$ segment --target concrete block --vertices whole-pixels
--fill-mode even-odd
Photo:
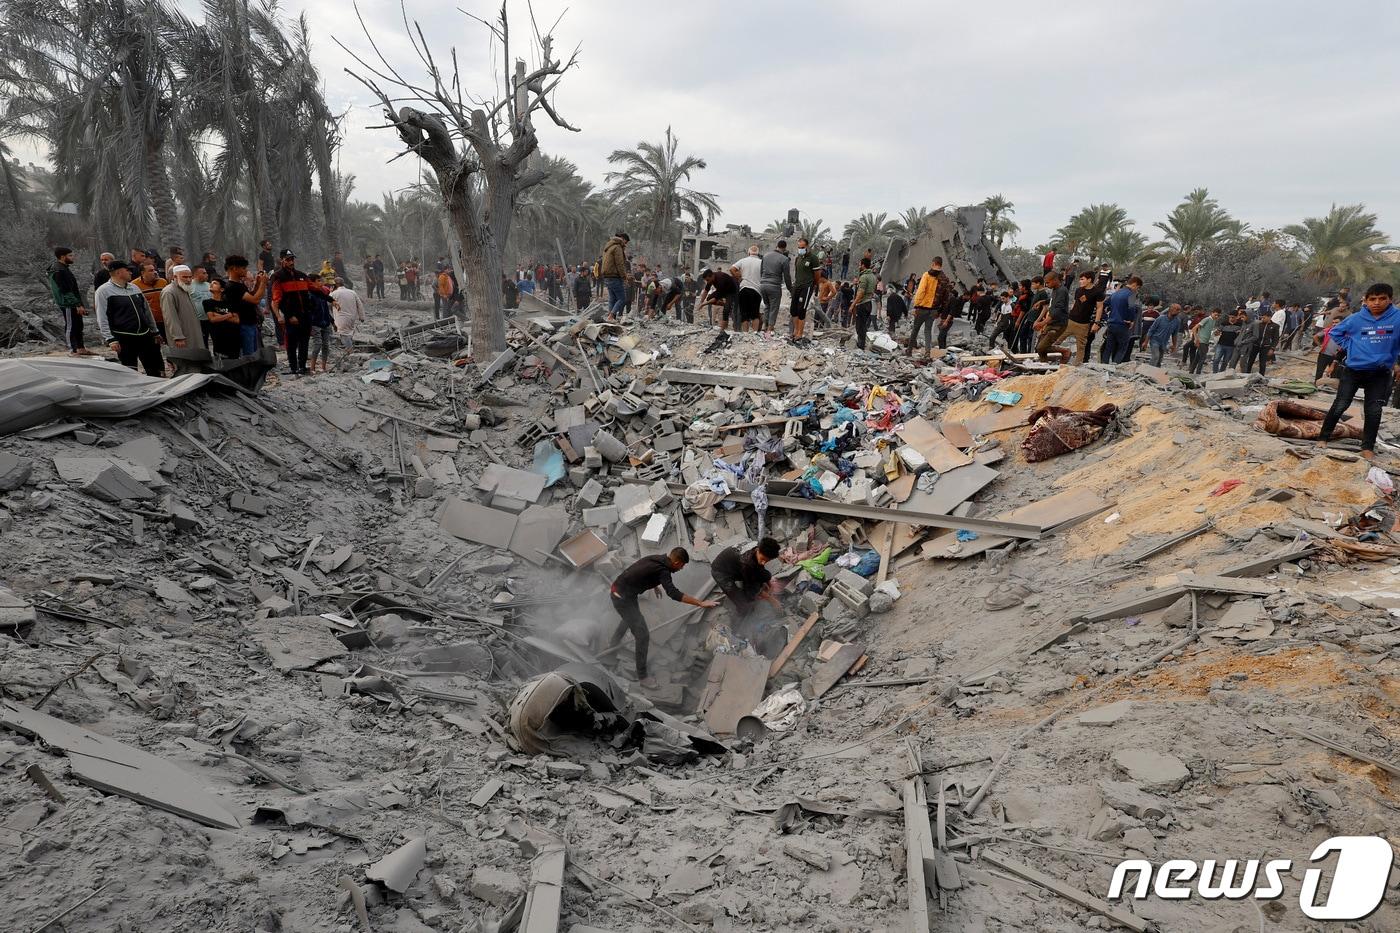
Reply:
[[[624,460],[627,454],[627,448],[625,444],[611,433],[600,430],[594,434],[592,446],[605,459],[611,462],[618,462]]]
[[[578,501],[590,507],[596,506],[604,488],[596,479],[590,478],[585,482],[577,495]]]
[[[845,568],[840,568],[837,573],[835,580],[862,595],[869,596],[874,590],[874,582],[870,579]]]
[[[260,497],[240,492],[234,492],[229,499],[229,508],[236,511],[259,516],[267,516],[267,505],[265,500]]]
[[[617,506],[607,506],[584,509],[582,518],[585,525],[591,527],[606,527],[618,522],[619,512]]]
[[[682,434],[678,432],[659,434],[653,439],[653,446],[657,451],[672,452],[684,449],[684,439]]]
[[[647,520],[656,511],[648,487],[634,484],[624,484],[615,491],[614,502],[619,514],[619,518],[624,524],[633,525]]]
[[[125,499],[153,499],[155,494],[123,468],[107,457],[56,457],[53,463],[61,479],[85,493],[106,501],[116,502]]]
[[[868,597],[859,591],[854,589],[838,580],[832,580],[826,590],[833,597],[832,602],[840,602],[853,615],[857,618],[863,618],[868,614],[870,609]],[[829,603],[827,608],[831,608]]]
[[[659,545],[665,537],[668,525],[667,515],[658,513],[650,516],[641,535],[642,543],[653,545]]]
[[[524,511],[531,503],[523,499],[499,493],[494,493],[491,498],[489,504],[491,508],[505,511],[517,515]]]
[[[592,446],[586,446],[584,449],[584,458],[583,463],[585,468],[591,470],[596,470],[601,468],[603,464],[603,458],[598,449]]]
[[[521,878],[515,873],[491,866],[478,866],[473,872],[469,890],[474,897],[504,909],[511,907],[525,892],[525,885]]]
[[[481,381],[488,381],[514,363],[516,358],[514,351],[507,349],[499,353],[485,369],[481,376]]]
[[[674,501],[674,497],[669,488],[665,480],[656,480],[649,488],[650,495],[653,502],[656,507],[664,507],[670,504]]]

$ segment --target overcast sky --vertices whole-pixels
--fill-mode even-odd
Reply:
[[[558,108],[582,133],[541,127],[544,151],[573,160],[584,177],[601,186],[609,152],[675,130],[683,149],[709,161],[694,186],[719,195],[724,222],[763,226],[793,206],[837,230],[861,212],[972,203],[999,192],[1015,203],[1021,244],[1032,248],[1088,202],[1117,201],[1144,233],[1192,188],[1205,185],[1227,210],[1256,227],[1275,227],[1327,212],[1332,203],[1366,202],[1392,240],[1400,241],[1400,99],[1394,62],[1400,43],[1400,4],[1350,2],[1176,2],[1141,4],[1073,2],[821,2],[704,5],[611,0],[581,3],[535,0],[541,29],[565,13],[555,34],[565,51],[580,44],[580,64],[555,95]],[[356,176],[356,198],[371,198],[413,182],[417,168],[411,158],[385,165],[398,149],[393,131],[363,128],[381,121],[369,94],[341,71],[349,60],[331,36],[360,52],[368,48],[344,0],[305,2],[332,108],[350,110],[340,168]],[[456,9],[493,17],[492,2],[408,0],[408,10],[443,54],[453,45],[479,88],[495,71],[485,30]],[[361,0],[360,9],[385,55],[417,76],[396,0]],[[517,35],[526,36],[527,7],[512,0]],[[296,13],[299,0],[284,0],[284,11]]]

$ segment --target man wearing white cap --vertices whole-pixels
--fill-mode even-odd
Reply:
[[[180,349],[201,346],[204,340],[193,296],[193,272],[187,264],[177,264],[170,270],[175,279],[163,289],[160,296],[160,303],[168,340],[175,347]]]

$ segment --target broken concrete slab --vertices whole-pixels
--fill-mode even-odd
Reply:
[[[272,618],[250,620],[247,624],[251,639],[265,651],[274,667],[284,673],[294,670],[309,669],[325,661],[349,654],[344,646],[329,630],[326,620],[318,616],[283,616]]]
[[[1112,726],[1129,714],[1130,714],[1134,706],[1134,701],[1124,700],[1091,709],[1079,715],[1076,720],[1080,725],[1093,726]]]
[[[105,501],[116,502],[126,499],[145,500],[155,498],[156,494],[110,458],[104,457],[56,457],[53,462],[59,478],[89,495]]]
[[[696,707],[696,712],[704,717],[706,723],[716,735],[733,734],[739,719],[750,714],[762,699],[771,662],[764,657],[746,658],[733,655],[718,654],[714,656],[710,665],[707,684]]]
[[[474,869],[468,889],[473,896],[501,908],[510,908],[525,892],[525,885],[515,873],[489,865],[482,865]]]
[[[329,404],[329,403],[321,406],[318,410],[320,417],[341,431],[347,433],[351,432],[359,423],[361,415],[359,409]]]
[[[664,381],[675,383],[745,388],[769,392],[776,392],[778,388],[776,377],[766,375],[737,373],[699,369],[685,369],[669,367],[661,371],[659,378]]]
[[[1135,784],[1121,781],[1103,780],[1098,783],[1098,788],[1104,802],[1109,806],[1139,819],[1159,820],[1165,817],[1169,811],[1171,804],[1167,799],[1147,793]]]
[[[495,548],[508,549],[519,518],[514,514],[449,496],[444,502],[438,514],[439,526],[453,536]]]
[[[511,349],[506,349],[497,354],[481,373],[480,381],[484,382],[489,381],[508,367],[514,364],[516,360],[516,354]]]
[[[158,471],[168,458],[169,453],[163,441],[155,434],[143,434],[112,449],[113,455],[129,462],[140,464],[153,472]]]
[[[261,517],[268,515],[266,500],[261,497],[241,492],[234,492],[229,496],[228,505],[231,510]]]
[[[426,862],[427,850],[425,838],[417,837],[410,840],[372,864],[366,871],[366,879],[380,883],[390,890],[403,895],[407,891]]]
[[[515,554],[536,565],[544,565],[566,533],[569,525],[569,515],[562,506],[547,506],[531,505],[520,514],[508,547]]]
[[[494,463],[487,466],[477,483],[479,489],[501,496],[517,499],[529,503],[536,502],[546,487],[548,478],[540,474]]]
[[[1180,789],[1190,777],[1190,770],[1178,758],[1147,748],[1125,748],[1114,751],[1111,758],[1113,764],[1144,790],[1156,793],[1174,792]]]
[[[121,795],[216,828],[237,829],[242,824],[218,800],[206,793],[192,777],[166,759],[35,710],[0,699],[0,725],[40,739],[44,744],[67,754],[73,776],[81,782],[105,792]]]
[[[0,492],[8,492],[20,488],[28,481],[32,473],[33,462],[29,460],[22,458],[8,451],[0,451]]]

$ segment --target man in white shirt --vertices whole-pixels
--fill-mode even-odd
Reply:
[[[342,347],[348,351],[353,347],[354,330],[357,323],[366,320],[363,300],[342,280],[329,296],[333,302],[332,315],[335,329]]]
[[[739,318],[739,330],[756,332],[760,329],[762,314],[761,268],[762,264],[759,247],[753,244],[748,251],[748,255],[738,261],[731,267],[730,274],[740,281],[740,285],[736,301]]]

